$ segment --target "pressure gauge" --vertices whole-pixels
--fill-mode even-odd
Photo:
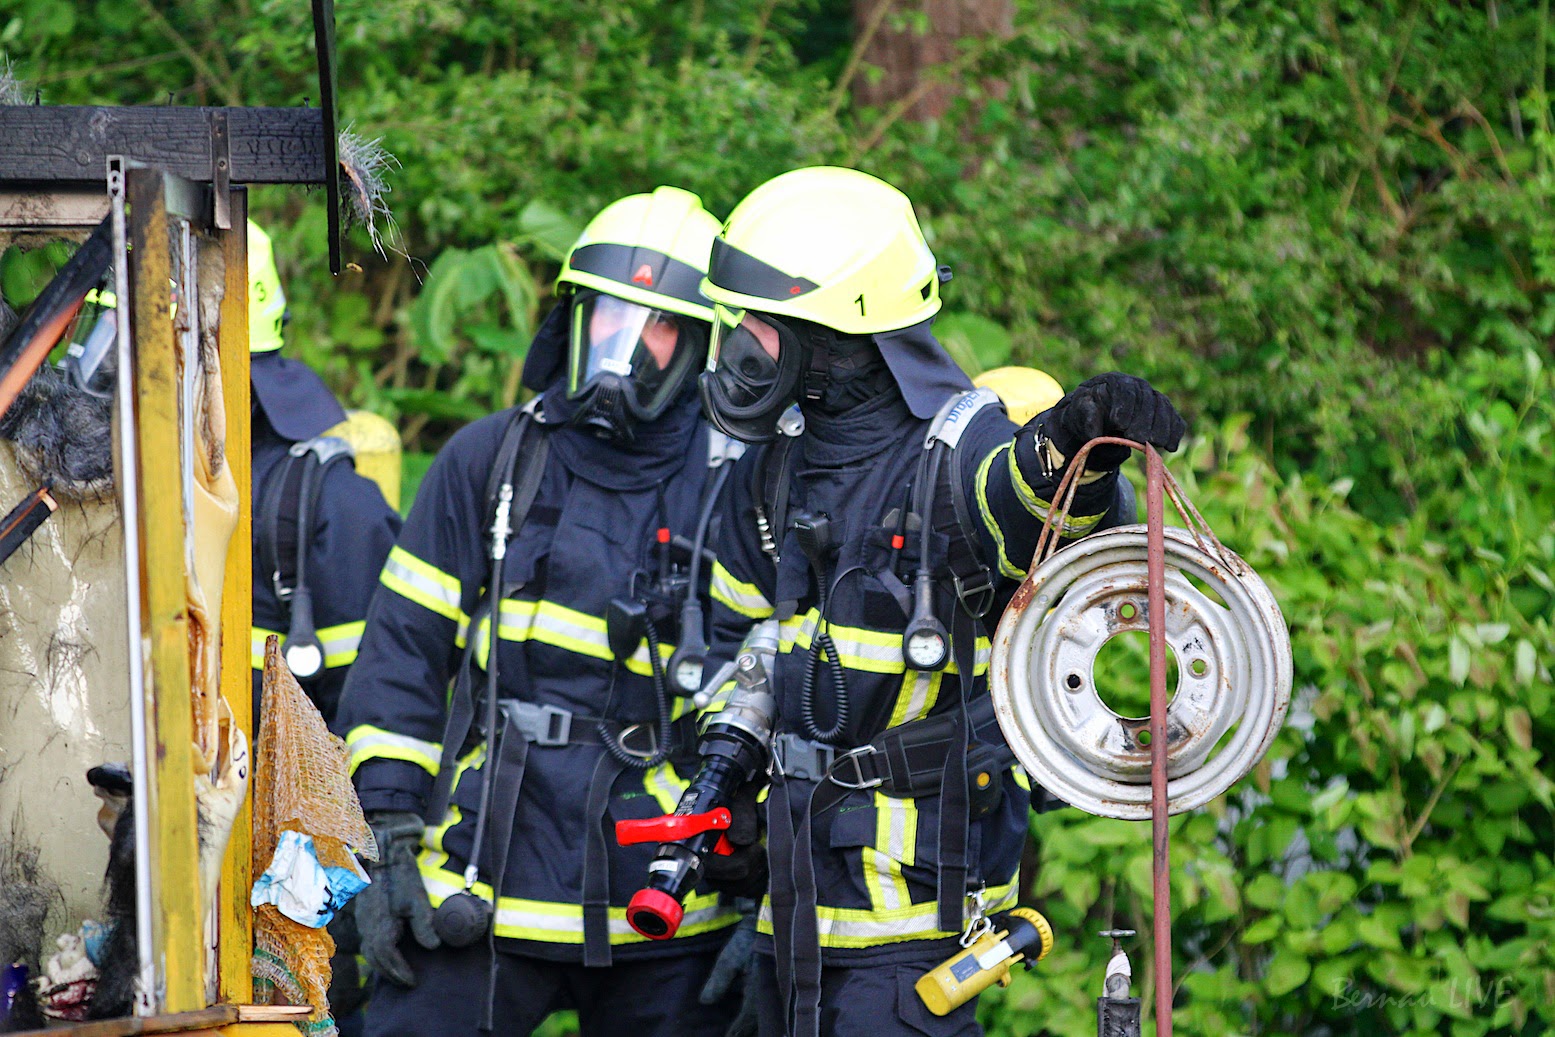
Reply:
[[[934,618],[930,617],[909,626],[903,637],[904,658],[910,668],[922,671],[934,671],[943,668],[948,660],[948,639],[943,627]]]
[[[702,657],[689,655],[677,660],[673,668],[672,680],[682,696],[694,696],[701,688],[704,666]]]

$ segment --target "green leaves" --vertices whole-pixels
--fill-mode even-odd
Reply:
[[[1195,817],[1173,819],[1174,970],[1182,986],[1174,1021],[1180,1033],[1531,1033],[1555,1020],[1543,977],[1555,970],[1555,812],[1548,806],[1547,746],[1555,743],[1555,714],[1527,675],[1555,656],[1545,596],[1518,593],[1538,583],[1504,575],[1541,562],[1555,479],[1544,445],[1555,430],[1555,379],[1544,373],[1508,400],[1517,419],[1487,425],[1482,454],[1451,455],[1458,474],[1424,489],[1414,516],[1384,524],[1366,518],[1314,475],[1282,477],[1247,442],[1242,420],[1208,429],[1172,467],[1210,522],[1277,590],[1296,648],[1297,703],[1262,772]],[[1042,963],[1043,991],[1076,1017],[1106,954],[1079,934],[1123,922],[1142,929],[1149,925],[1148,830],[1056,812],[1033,822],[1041,856],[1032,895],[1039,906],[1061,903],[1069,934],[1082,961]],[[1457,414],[1474,413],[1526,368],[1523,358],[1474,352],[1456,367],[1465,389]],[[983,1015],[993,1031],[1014,1036],[1039,1028],[1043,1016],[1007,1006]],[[1470,478],[1478,480],[1477,505],[1446,526],[1435,517],[1460,503]],[[1142,939],[1134,958],[1137,978],[1146,981],[1148,947]],[[1219,874],[1233,877],[1239,898],[1216,894]],[[1501,567],[1486,567],[1485,551],[1495,551]]]
[[[607,201],[668,182],[695,191],[721,217],[753,186],[787,168],[848,159],[907,191],[938,259],[956,269],[935,330],[967,370],[1030,363],[1069,385],[1113,367],[1149,376],[1191,416],[1195,438],[1169,462],[1213,526],[1275,589],[1292,632],[1298,697],[1289,726],[1256,776],[1195,816],[1172,820],[1178,1033],[1532,1034],[1555,1023],[1555,791],[1547,749],[1555,743],[1555,385],[1547,349],[1555,328],[1555,136],[1550,135],[1541,6],[1330,0],[1016,2],[1013,36],[986,47],[945,119],[876,129],[878,114],[829,104],[850,44],[845,5],[493,0],[339,0],[342,113],[401,159],[391,198],[410,254],[331,282],[324,270],[322,198],[255,187],[254,209],[269,221],[293,311],[288,348],[319,368],[348,400],[395,416],[407,443],[407,492],[435,449],[459,424],[515,401],[523,356],[561,259],[583,223]],[[316,93],[305,4],[164,3],[166,28],[126,4],[16,0],[0,18],[0,42],[51,103],[207,103],[297,104]],[[984,998],[981,1017],[994,1037],[1089,1032],[1108,944],[1089,934],[1116,924],[1149,931],[1148,828],[1061,811],[1032,820],[1036,843],[1024,893],[1054,921],[1060,947],[1034,971]],[[15,300],[34,290],[42,254],[0,261],[0,286]],[[1132,947],[1139,987],[1149,986],[1149,940]]]

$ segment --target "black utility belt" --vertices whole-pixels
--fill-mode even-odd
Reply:
[[[965,740],[957,753],[957,717],[952,714],[945,714],[891,727],[864,745],[846,749],[814,741],[792,732],[779,733],[773,741],[773,768],[788,779],[815,781],[825,780],[849,790],[877,789],[889,795],[907,798],[938,794],[948,761],[966,756]]]
[[[541,705],[510,698],[498,700],[498,707],[511,725],[533,747],[559,747],[571,745],[604,745],[607,736],[630,755],[649,760],[659,749],[657,723],[646,722],[621,725],[603,718],[570,711],[554,705]],[[695,743],[695,715],[687,714],[671,724],[672,752]]]

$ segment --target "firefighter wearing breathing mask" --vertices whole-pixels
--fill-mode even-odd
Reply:
[[[722,1034],[734,1006],[700,1004],[696,995],[738,915],[708,889],[691,896],[678,938],[655,944],[634,933],[623,917],[655,847],[619,847],[607,836],[611,822],[672,811],[695,765],[695,695],[707,633],[701,613],[710,576],[709,503],[739,448],[700,419],[695,377],[705,361],[712,309],[699,290],[718,223],[688,191],[662,187],[612,203],[590,222],[569,254],[558,281],[559,302],[544,321],[524,361],[523,384],[539,394],[531,405],[479,420],[456,434],[431,466],[385,568],[341,708],[355,781],[382,855],[354,913],[378,981],[367,1010],[368,1037],[530,1033],[553,1009],[577,1009],[582,1034]]]
[[[806,168],[783,174],[752,191],[736,208],[713,247],[705,293],[716,304],[712,342],[701,384],[707,417],[726,433],[756,445],[738,463],[725,499],[712,588],[715,633],[708,672],[761,620],[777,620],[779,647],[772,676],[779,712],[765,817],[771,888],[761,908],[750,978],[762,1034],[977,1034],[974,1001],[941,1018],[930,1014],[913,989],[916,978],[948,957],[967,928],[1015,904],[1028,809],[1037,801],[999,740],[987,694],[989,635],[1030,560],[1066,456],[1097,435],[1118,435],[1174,450],[1186,427],[1168,399],[1140,378],[1111,373],[1090,379],[1017,428],[990,390],[975,390],[930,331],[950,271],[937,265],[906,196],[879,179],[849,168]],[[1128,450],[1096,448],[1062,534],[1070,538],[1132,520],[1132,496],[1117,471]]]

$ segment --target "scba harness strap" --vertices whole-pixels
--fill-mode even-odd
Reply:
[[[688,713],[667,726],[669,747],[661,747],[658,728],[643,723],[613,733],[614,721],[512,698],[497,699],[498,624],[489,618],[500,613],[500,601],[521,592],[523,583],[500,585],[507,546],[521,531],[539,493],[548,457],[548,437],[538,398],[517,413],[504,431],[486,490],[483,528],[491,531],[488,596],[468,622],[469,637],[453,684],[443,736],[439,770],[428,801],[427,821],[436,826],[447,817],[460,754],[471,741],[476,712],[475,679],[478,633],[485,622],[487,632],[485,718],[481,728],[489,743],[488,763],[483,767],[481,798],[472,856],[490,876],[494,900],[499,900],[518,801],[531,748],[600,745],[618,752],[602,754],[591,776],[584,809],[589,828],[585,841],[582,896],[585,967],[608,966],[613,961],[609,935],[609,849],[604,822],[615,780],[637,760],[678,759],[677,751],[695,746],[695,716]],[[709,486],[715,494],[730,464],[741,453],[728,439],[709,431]],[[627,742],[635,729],[648,735],[646,746],[638,747]],[[485,1027],[490,1029],[492,998],[488,990]],[[466,870],[467,889],[474,884],[475,869]],[[494,955],[495,925],[486,930]],[[700,546],[705,530],[700,525],[695,546]],[[713,509],[702,508],[704,525]]]
[[[309,559],[316,530],[319,498],[329,469],[339,463],[354,464],[354,450],[347,440],[333,436],[320,436],[292,444],[286,457],[271,470],[260,490],[260,501],[254,511],[258,527],[256,538],[262,571],[269,573],[273,592],[287,615],[287,632],[282,645],[283,654],[295,677],[306,684],[325,671],[325,652],[318,638],[309,583]]]
[[[769,851],[774,879],[771,892],[777,973],[796,1037],[818,1034],[822,970],[812,838],[813,819],[857,790],[875,788],[891,796],[940,796],[937,890],[939,929],[961,931],[969,876],[968,833],[973,810],[967,763],[972,762],[993,777],[984,787],[996,797],[1000,788],[997,775],[1015,761],[991,721],[991,699],[970,703],[981,620],[994,603],[994,572],[981,561],[980,539],[964,496],[966,459],[959,446],[976,418],[999,401],[989,389],[960,393],[945,403],[928,428],[915,478],[914,508],[923,545],[904,639],[915,629],[935,628],[948,642],[933,669],[942,668],[953,655],[962,681],[956,706],[930,717],[888,729],[861,747],[841,749],[787,732],[775,739]],[[787,520],[794,436],[772,445],[758,466],[758,522],[764,551],[777,561]],[[930,531],[936,527],[951,532],[944,570],[956,604],[948,633],[933,613],[934,568],[929,559]],[[978,813],[993,809],[983,799]],[[990,731],[986,743],[976,736]]]

